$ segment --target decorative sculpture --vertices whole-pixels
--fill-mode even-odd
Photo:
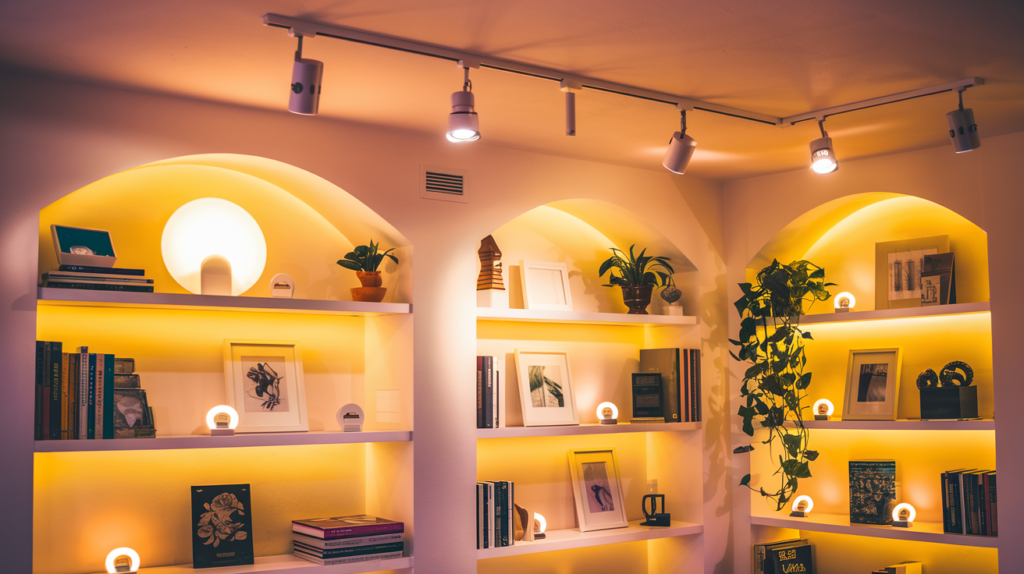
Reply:
[[[968,364],[962,361],[953,361],[944,366],[941,372],[940,379],[942,387],[954,386],[954,382],[960,386],[965,387],[972,384],[974,375],[973,370]],[[957,372],[957,370],[963,371],[963,375]]]
[[[508,308],[508,295],[504,285],[502,275],[501,252],[492,236],[489,235],[482,240],[478,253],[481,263],[481,268],[477,282],[477,307]]]
[[[919,374],[916,380],[917,386],[920,389],[938,386],[939,382],[938,376],[934,370],[930,369],[926,369]]]

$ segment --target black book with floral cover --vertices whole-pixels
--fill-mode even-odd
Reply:
[[[196,486],[191,488],[192,510],[192,525],[193,569],[254,564],[254,552],[252,536],[253,528],[251,509],[250,488],[248,484],[234,485]]]

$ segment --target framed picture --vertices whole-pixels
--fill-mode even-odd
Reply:
[[[59,265],[69,265],[103,267],[113,267],[117,258],[109,231],[81,228],[52,224],[51,233]]]
[[[191,487],[193,569],[254,564],[253,524],[250,485],[245,484],[235,485],[195,486]]]
[[[528,351],[516,349],[515,358],[523,410],[524,426],[578,425],[579,421],[567,352],[561,351]]]
[[[113,388],[113,420],[114,438],[137,438],[147,436],[151,430],[155,433],[155,429],[145,390],[138,388]]]
[[[614,448],[578,449],[569,451],[570,471],[580,531],[584,532],[628,527],[621,479]]]
[[[876,243],[875,292],[875,310],[917,307],[921,305],[923,292],[921,279],[926,255],[949,252],[949,235]]]
[[[228,404],[235,408],[239,416],[239,422],[236,433],[308,431],[308,423],[301,353],[298,343],[291,341],[225,340],[224,347],[226,384]]]
[[[951,252],[925,256],[922,274],[922,291],[921,306],[956,304],[955,254]]]
[[[571,295],[569,285],[567,267],[564,263],[529,261],[520,261],[520,273],[522,280],[524,305],[525,309],[539,310],[572,311]]]
[[[850,350],[843,414],[843,420],[896,420],[901,368],[901,352],[897,347],[888,349]]]

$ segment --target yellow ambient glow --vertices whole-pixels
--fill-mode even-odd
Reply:
[[[901,503],[896,506],[893,511],[892,515],[893,521],[900,521],[899,515],[902,509],[906,509],[909,514],[906,522],[911,523],[915,520],[916,516],[916,510],[913,506],[908,503]]]
[[[220,255],[227,259],[231,266],[231,294],[237,296],[248,290],[259,280],[267,262],[267,245],[262,231],[254,218],[243,208],[226,200],[208,197],[192,201],[181,206],[170,218],[164,228],[161,243],[161,247],[164,263],[172,277],[184,288],[195,294],[201,293],[201,268],[204,261],[212,255]]]
[[[544,533],[546,530],[547,522],[544,516],[539,513],[534,513],[535,521],[535,533]]]
[[[800,495],[793,500],[792,510],[795,512],[801,511],[799,508],[800,502],[806,502],[806,507],[802,510],[805,514],[810,513],[814,505],[813,501],[810,496],[804,495]]]
[[[852,293],[846,292],[842,292],[834,297],[834,305],[836,309],[845,308],[853,309],[856,304],[856,299]]]
[[[813,413],[816,415],[820,414],[820,406],[824,405],[827,407],[827,411],[824,415],[831,416],[834,412],[834,405],[830,400],[826,399],[820,399],[814,403],[813,408]]]
[[[615,404],[606,401],[598,405],[596,413],[599,419],[609,420],[618,418],[618,410]],[[610,416],[607,416],[604,412],[606,408],[611,410]]]
[[[217,428],[215,419],[217,415],[223,413],[229,415],[230,418],[229,429],[235,429],[239,422],[239,417],[237,411],[232,407],[225,405],[220,405],[211,409],[208,413],[206,419],[207,426],[212,430]]]
[[[119,571],[116,564],[118,557],[127,556],[130,562],[128,572],[137,572],[140,565],[140,559],[138,553],[133,549],[126,547],[120,547],[113,550],[107,555],[105,563],[106,569],[109,574],[115,574]],[[126,570],[119,570],[123,572]]]

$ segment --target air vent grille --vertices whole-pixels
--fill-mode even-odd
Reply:
[[[461,175],[457,175],[427,170],[425,176],[425,188],[427,192],[447,194],[447,195],[462,196],[464,193],[464,177]]]

